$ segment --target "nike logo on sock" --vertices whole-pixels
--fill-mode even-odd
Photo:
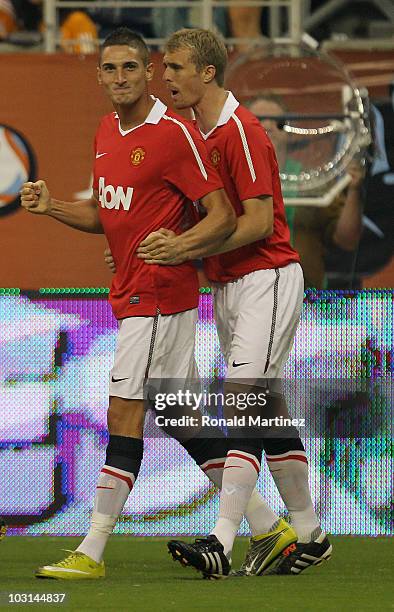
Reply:
[[[125,380],[129,379],[127,378],[129,377],[119,379],[115,379],[112,375],[111,380],[114,383],[119,382]]]
[[[105,153],[96,153],[96,159],[97,159],[108,154],[109,153],[103,152]]]
[[[251,363],[252,362],[247,362],[237,363],[234,361],[233,360],[232,366],[234,367],[238,367],[243,365],[247,365]]]

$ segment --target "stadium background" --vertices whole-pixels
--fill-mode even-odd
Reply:
[[[19,211],[0,217],[3,264],[0,277],[0,317],[0,512],[11,526],[10,534],[78,534],[86,533],[97,473],[104,457],[106,439],[105,424],[108,372],[112,357],[116,326],[105,298],[110,279],[102,258],[104,239],[79,233],[46,219],[38,219]],[[77,198],[89,188],[93,136],[99,117],[109,109],[95,83],[95,58],[17,54],[8,56],[0,68],[0,81],[6,84],[7,95],[0,98],[0,122],[22,133],[32,148],[38,163],[38,176],[46,178],[52,191],[66,199]],[[352,376],[367,371],[371,379],[392,371],[392,291],[372,289],[357,293],[307,293],[302,322],[288,368],[287,376]],[[389,505],[391,494],[388,431],[377,431],[370,439],[338,439],[334,446],[321,439],[308,440],[313,495],[325,529],[332,533],[380,535],[390,533]],[[116,531],[120,533],[150,534],[205,533],[213,522],[219,500],[205,479],[175,443],[152,435],[146,441],[146,455],[140,477]],[[358,82],[368,86],[371,96],[385,95],[392,75],[394,52],[347,52],[343,57],[356,74]],[[213,321],[209,293],[202,293],[198,334],[198,362],[203,373],[222,368]],[[365,287],[390,287],[393,273],[392,264],[378,275],[365,280]],[[266,470],[258,485],[276,509],[283,511]],[[151,91],[166,98],[161,79],[157,76]],[[382,407],[389,409],[391,399],[385,391],[378,397]],[[23,163],[30,163],[22,144],[19,156]],[[155,59],[159,76],[161,59],[158,54]],[[49,288],[70,288],[50,292]]]
[[[96,83],[96,58],[89,56],[82,59],[76,56],[31,54],[8,54],[0,66],[0,79],[6,86],[7,95],[0,96],[0,122],[20,131],[29,142],[35,153],[39,177],[45,177],[51,190],[64,199],[77,198],[89,189],[93,155],[93,137],[100,117],[112,109]],[[3,216],[0,225],[2,250],[6,255],[6,263],[1,269],[0,286],[33,289],[41,287],[82,286],[109,286],[110,276],[103,262],[102,253],[105,242],[103,238],[77,232],[47,219],[39,219],[21,212]],[[371,98],[387,97],[394,70],[394,51],[341,51],[340,56],[355,76],[358,85],[368,87]],[[364,287],[391,287],[394,274],[394,265],[392,264],[373,277],[364,279]],[[167,93],[161,79],[161,54],[154,54],[156,74],[151,91],[168,101]],[[287,86],[297,88],[297,82],[286,82]],[[316,100],[316,93],[310,100]]]

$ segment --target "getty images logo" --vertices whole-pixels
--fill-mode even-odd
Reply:
[[[121,205],[126,212],[130,209],[134,188],[128,187],[126,192],[122,186],[117,186],[116,188],[112,185],[105,185],[105,181],[104,177],[99,177],[99,199],[100,203],[103,208],[120,210]]]

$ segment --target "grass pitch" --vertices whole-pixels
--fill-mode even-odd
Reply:
[[[208,612],[256,611],[263,610],[283,612],[336,611],[340,612],[372,610],[377,611],[394,609],[392,570],[392,543],[389,538],[345,537],[332,537],[333,553],[331,560],[320,567],[310,569],[300,576],[236,578],[219,581],[203,581],[199,573],[189,568],[183,568],[167,554],[166,538],[134,538],[130,536],[114,536],[109,543],[105,554],[107,578],[103,580],[73,582],[34,579],[34,569],[40,565],[60,560],[66,554],[60,549],[74,549],[82,538],[44,537],[9,537],[0,543],[0,608],[33,607],[37,609],[64,608],[77,610],[154,611],[165,612],[171,610]],[[7,604],[9,593],[66,593],[65,603],[58,605],[45,603],[12,605]],[[239,567],[247,547],[247,539],[238,539],[233,558],[233,567]]]

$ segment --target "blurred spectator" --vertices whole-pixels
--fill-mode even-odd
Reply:
[[[359,163],[353,162],[348,169],[351,178],[351,182],[345,191],[335,198],[329,206],[324,208],[309,206],[292,207],[286,206],[286,214],[291,233],[292,243],[299,252],[304,273],[306,287],[323,288],[325,284],[325,257],[330,247],[338,248],[346,252],[352,252],[356,249],[361,236],[362,228],[362,203],[361,190],[364,178],[364,170]],[[288,156],[288,134],[281,129],[281,125],[274,117],[284,115],[288,110],[278,97],[272,96],[261,96],[250,101],[247,105],[254,114],[259,117],[275,147],[279,167],[281,172],[299,174],[302,168],[302,163]],[[290,194],[284,192],[284,196],[290,197]]]
[[[11,0],[0,0],[0,41],[8,38],[9,34],[13,32],[17,27],[15,11],[13,6]]]
[[[197,15],[197,22],[193,14],[193,9],[187,6],[183,7],[168,7],[138,8],[138,0],[132,8],[93,8],[88,10],[89,14],[99,26],[99,30],[100,38],[104,38],[108,34],[115,28],[121,26],[126,26],[139,33],[146,38],[166,38],[175,31],[183,28],[192,27],[196,27],[200,25],[201,14]],[[225,36],[227,31],[227,13],[225,7],[217,7],[213,8],[214,24]]]
[[[393,256],[394,236],[393,209],[394,193],[394,87],[392,83],[389,89],[390,96],[373,102],[371,112],[373,143],[371,165],[367,176],[365,204],[363,221],[364,229],[358,252],[356,267],[356,273],[362,277],[374,274],[387,265]],[[393,285],[393,277],[387,285]]]
[[[174,32],[183,28],[192,27],[191,12],[190,8],[186,7],[158,7],[152,9],[152,23],[154,31],[156,37],[161,38],[166,38]]]
[[[261,29],[261,25],[262,7],[251,6],[247,6],[247,0],[245,0],[245,6],[229,6],[228,11],[230,32],[230,36],[235,38],[254,39],[260,38],[262,34]],[[247,50],[251,45],[247,43],[242,43],[236,46],[238,51],[243,52]]]
[[[201,12],[197,11],[195,16],[192,9],[186,6],[184,7],[156,7],[152,9],[152,22],[154,35],[159,38],[166,38],[174,32],[180,29],[195,27],[201,27]],[[224,7],[213,7],[213,19],[214,27],[224,36],[228,36],[228,24],[227,9]]]
[[[154,36],[152,24],[152,9],[144,7],[138,8],[138,0],[133,7],[127,8],[120,8],[116,7],[106,8],[92,8],[88,10],[90,16],[98,26],[100,38],[105,38],[111,31],[120,26],[128,27],[145,37],[149,38]]]
[[[42,0],[0,0],[0,38],[8,39],[12,42],[23,44],[34,44],[41,41],[40,33],[43,27],[42,20]],[[65,52],[84,54],[93,53],[97,50],[98,40],[97,29],[93,21],[85,12],[66,9],[62,9],[58,12],[60,27],[60,45]],[[31,37],[27,36],[30,32]]]
[[[73,11],[65,17],[60,27],[60,40],[61,48],[68,53],[87,54],[96,53],[98,46],[98,32],[95,24],[87,14],[81,11]]]

